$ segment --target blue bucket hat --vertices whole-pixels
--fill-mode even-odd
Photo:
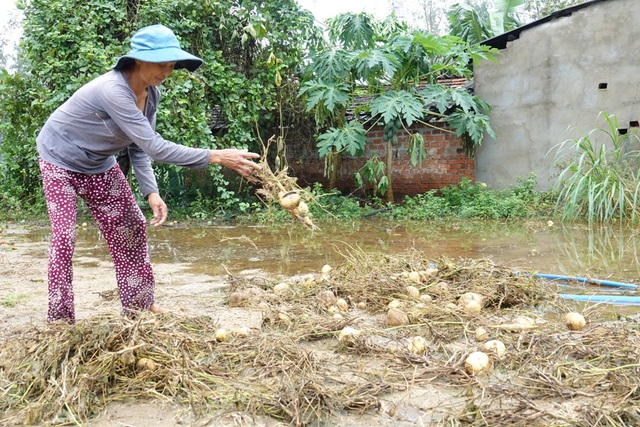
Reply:
[[[203,60],[181,49],[180,44],[171,29],[159,24],[143,27],[135,33],[131,39],[131,50],[125,55],[119,58],[113,68],[120,69],[129,63],[136,59],[141,61],[155,63],[172,62],[176,62],[175,69],[179,69],[184,68],[190,71],[195,71],[203,62]]]

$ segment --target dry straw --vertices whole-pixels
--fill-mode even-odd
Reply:
[[[433,425],[566,425],[599,426],[639,425],[640,332],[632,323],[607,320],[608,312],[601,307],[590,308],[587,328],[578,332],[565,329],[562,314],[578,308],[557,297],[556,289],[528,274],[519,274],[484,259],[428,259],[414,250],[398,256],[367,254],[352,248],[343,254],[345,261],[326,274],[292,278],[277,291],[273,290],[282,279],[230,277],[229,304],[263,315],[262,327],[246,336],[232,333],[226,341],[215,340],[216,322],[213,318],[144,314],[133,320],[110,316],[92,317],[72,327],[59,325],[31,326],[3,341],[0,354],[0,424],[22,423],[83,424],[112,401],[160,399],[180,404],[202,418],[222,411],[239,410],[298,426],[329,424],[350,412],[379,414],[383,402],[399,391],[448,390],[463,403],[439,414]],[[485,327],[490,338],[502,340],[508,350],[501,359],[490,353],[494,369],[491,374],[475,377],[464,372],[465,356],[483,348],[473,332],[479,327]],[[484,296],[482,310],[470,314],[459,306],[461,294],[474,291]],[[407,314],[410,323],[402,326],[388,326],[385,317],[390,303]],[[410,351],[409,344],[414,336],[424,337],[427,349],[423,354]],[[336,337],[346,325],[361,332],[350,341],[340,342]],[[533,327],[505,328],[500,326],[514,323],[518,316],[534,319]],[[338,310],[332,298],[345,300],[348,306]],[[406,291],[409,285],[418,288],[420,297]]]

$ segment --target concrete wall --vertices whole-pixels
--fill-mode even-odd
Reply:
[[[555,164],[555,146],[565,140],[579,137],[593,129],[606,127],[604,121],[597,116],[602,111],[617,117],[621,128],[628,129],[632,121],[640,121],[640,6],[639,0],[607,0],[593,3],[566,16],[532,26],[521,31],[518,39],[508,42],[506,48],[502,50],[497,63],[486,61],[476,65],[474,74],[475,94],[492,104],[491,122],[497,136],[495,140],[488,137],[476,153],[476,179],[495,187],[507,187],[516,182],[517,177],[527,177],[532,172],[538,176],[539,189],[546,190],[552,186],[559,169]],[[601,83],[607,83],[607,89],[598,89]]]
[[[452,132],[444,130],[444,124],[438,124],[436,129],[418,123],[411,126],[410,132],[422,134],[427,157],[420,166],[413,166],[407,151],[408,137],[404,131],[398,133],[398,145],[394,147],[394,167],[392,177],[393,188],[396,201],[401,201],[404,195],[414,195],[460,183],[464,177],[474,181],[475,165],[474,159],[464,154],[462,140]],[[383,139],[383,127],[377,126],[367,133],[368,138],[364,157],[356,158],[344,155],[340,163],[337,188],[346,194],[355,190],[354,175],[375,152],[382,160],[386,162],[386,143]],[[288,146],[289,165],[294,176],[298,177],[298,183],[304,186],[320,181],[326,188],[328,181],[324,176],[324,159],[319,159],[316,147],[306,147],[301,144]]]

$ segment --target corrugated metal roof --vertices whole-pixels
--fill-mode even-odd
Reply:
[[[508,42],[518,39],[520,37],[520,33],[536,26],[561,18],[569,16],[577,10],[583,9],[604,1],[616,1],[614,0],[591,0],[586,2],[560,10],[538,20],[522,26],[482,42],[483,45],[487,45],[499,49],[505,49]]]

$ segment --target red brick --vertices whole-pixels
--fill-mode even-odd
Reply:
[[[462,140],[453,133],[416,123],[409,128],[412,133],[420,133],[423,137],[427,157],[420,166],[411,164],[407,148],[409,138],[403,130],[398,134],[398,145],[393,147],[393,168],[392,181],[397,201],[406,195],[413,195],[459,183],[462,177],[473,180],[475,176],[475,160],[466,156],[462,149]],[[288,146],[290,159],[291,169],[301,185],[309,185],[317,181],[327,186],[328,180],[323,176],[324,166],[324,159],[318,159],[315,143],[299,144]],[[365,149],[365,159],[357,159],[344,155],[340,166],[338,188],[344,191],[353,191],[354,187],[353,176],[374,152],[384,161],[386,157],[387,142],[382,140],[383,126],[376,126],[368,135],[368,143]],[[446,129],[443,123],[437,123],[438,128]]]

